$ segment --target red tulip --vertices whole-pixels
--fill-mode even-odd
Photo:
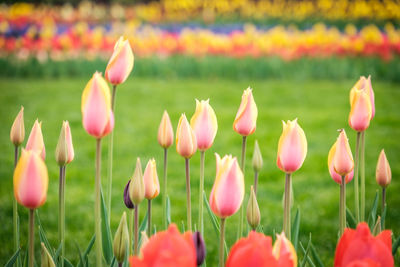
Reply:
[[[175,224],[171,224],[166,231],[159,232],[151,237],[144,247],[142,247],[142,257],[131,256],[129,260],[132,267],[154,267],[158,266],[169,267],[183,266],[188,267],[196,267],[196,252],[192,236],[192,233],[188,232],[180,234]]]
[[[359,266],[375,266],[394,267],[394,260],[392,254],[392,250],[391,231],[387,230],[383,231],[375,237],[371,235],[370,231],[366,223],[360,223],[355,230],[347,228],[338,243],[335,254],[334,267],[346,267],[350,266],[354,267]]]

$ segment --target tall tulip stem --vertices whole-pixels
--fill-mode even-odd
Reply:
[[[28,260],[29,258],[29,262],[28,266],[30,267],[33,267],[34,265],[34,209],[30,209],[29,212],[29,251],[28,253],[29,255]]]
[[[108,199],[107,200],[107,209],[109,216],[108,215],[108,219],[110,222],[111,214],[111,210],[112,190],[112,178],[113,158],[113,141],[114,131],[111,131],[109,139],[108,148],[108,178],[107,195]],[[117,86],[113,84],[111,103],[111,107],[113,114],[115,109],[116,90]]]
[[[95,169],[96,167],[95,186],[95,233],[96,237],[95,241],[96,249],[96,266],[102,266],[102,244],[101,221],[101,208],[100,204],[101,184],[101,139],[97,139],[96,142],[96,164]]]
[[[347,220],[346,219],[346,185],[345,176],[342,176],[341,178],[340,191],[340,207],[339,211],[340,229],[340,237],[343,235],[345,227],[346,227]]]
[[[256,171],[254,173],[254,193],[257,194],[257,189],[258,181],[259,173],[260,172]]]
[[[291,181],[291,175],[290,173],[286,173],[285,185],[284,200],[284,212],[283,229],[285,233],[289,240],[291,239],[291,226],[290,211],[291,193],[290,195]]]
[[[138,254],[138,223],[139,217],[138,219],[139,213],[139,204],[137,204],[136,206],[135,204],[134,215],[134,255],[137,256]]]
[[[150,239],[151,233],[151,227],[152,223],[151,225],[152,215],[152,200],[150,199],[148,199],[148,226],[147,228],[148,234],[147,234]]]
[[[66,166],[60,166],[59,175],[59,222],[58,226],[59,234],[59,241],[61,245],[61,266],[64,266],[65,250],[65,170]]]
[[[190,169],[189,158],[185,158],[185,162],[186,178],[186,183],[187,201],[187,226],[189,231],[193,230],[192,229],[191,218],[191,199],[190,180]]]
[[[133,255],[133,245],[132,247],[133,241],[134,217],[135,208],[134,208],[130,210],[130,214],[129,227],[129,255]]]
[[[221,218],[220,233],[220,237],[219,254],[219,265],[220,267],[224,267],[225,266],[224,259],[224,246],[225,230],[225,226],[226,218]]]
[[[201,151],[200,154],[200,176],[199,195],[199,220],[198,225],[200,232],[204,239],[204,233],[203,214],[203,201],[204,181],[204,175],[205,155],[205,151]]]
[[[167,192],[167,163],[168,149],[166,148],[164,148],[164,157],[163,176],[163,187],[162,200],[163,206],[162,211],[163,209],[164,228],[167,229],[168,226],[166,210],[167,202],[166,204]]]
[[[17,202],[15,198],[15,196],[13,196],[13,229],[14,247],[14,251],[17,251],[19,247],[19,236],[18,217],[18,207]],[[17,146],[15,146],[14,153],[14,170],[16,166],[18,161],[19,147]],[[19,266],[19,256],[17,259],[16,266]]]
[[[356,146],[355,155],[354,179],[354,186],[355,206],[355,210],[357,222],[360,222],[360,213],[359,190],[359,166],[360,162],[359,158],[360,148],[360,137],[361,133],[359,132],[357,132]]]
[[[361,184],[361,221],[364,221],[365,217],[365,132],[364,130],[361,134],[361,147],[360,164]]]
[[[243,173],[244,178],[245,176],[245,164],[246,150],[246,146],[247,136],[243,136],[242,140],[242,144],[241,159],[240,167]],[[244,209],[242,204],[240,208],[239,221],[238,238],[241,238],[243,233],[243,225]]]
[[[386,188],[384,187],[382,187],[382,196],[381,211],[381,218],[382,218],[386,204]],[[380,222],[382,222],[382,223],[381,227],[383,231],[385,228],[385,222],[384,220]]]

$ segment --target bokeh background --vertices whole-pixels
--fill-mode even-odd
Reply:
[[[294,202],[293,213],[297,207],[301,210],[300,240],[305,245],[311,232],[313,242],[326,266],[332,265],[337,240],[339,197],[339,186],[330,178],[327,167],[327,154],[337,135],[336,129],[345,128],[354,151],[356,133],[349,128],[347,121],[349,110],[349,91],[361,75],[371,75],[376,99],[376,114],[366,135],[367,212],[371,207],[376,191],[375,168],[379,152],[384,147],[392,168],[393,181],[388,190],[388,210],[386,226],[392,229],[396,238],[400,235],[399,185],[400,127],[400,4],[394,0],[379,1],[323,0],[307,1],[233,0],[96,1],[49,1],[0,1],[0,12],[0,167],[0,264],[6,263],[13,253],[12,234],[12,181],[13,147],[9,140],[9,129],[22,104],[25,108],[26,139],[36,117],[43,122],[42,128],[45,140],[50,181],[47,202],[40,210],[41,220],[51,244],[57,249],[58,169],[53,155],[63,119],[70,121],[76,154],[75,159],[67,168],[66,209],[66,256],[75,265],[79,259],[78,247],[83,251],[94,233],[94,160],[95,142],[83,129],[81,124],[80,99],[83,88],[96,70],[103,72],[117,39],[122,35],[129,39],[135,55],[135,67],[127,82],[118,87],[114,149],[114,175],[111,222],[112,233],[116,230],[122,212],[127,210],[122,201],[123,188],[133,173],[136,157],[141,157],[143,166],[151,156],[157,160],[159,176],[162,177],[162,151],[157,142],[157,131],[163,110],[168,110],[175,130],[181,112],[190,117],[194,112],[196,99],[209,99],[218,117],[219,129],[213,146],[206,154],[205,189],[208,197],[215,177],[215,153],[240,156],[241,137],[231,129],[244,89],[251,85],[259,111],[257,130],[248,140],[246,171],[246,192],[253,180],[251,158],[255,139],[259,142],[265,163],[260,175],[258,196],[264,233],[271,235],[281,231],[284,175],[276,166],[276,151],[283,120],[298,118],[308,138],[308,154],[304,165],[293,177]],[[168,175],[172,221],[181,227],[186,218],[184,162],[172,146],[170,150]],[[214,267],[217,257],[217,238],[206,213],[205,237],[208,251],[207,264]],[[193,222],[197,221],[199,158],[197,153],[191,160]],[[20,206],[21,244],[25,249],[27,237],[27,211]],[[237,215],[227,222],[227,243],[232,245],[236,236]],[[158,230],[162,228],[161,196],[154,201],[154,221]],[[353,183],[349,183],[347,199],[348,207],[354,209]],[[103,145],[103,182],[106,177],[107,146]],[[145,216],[145,205],[142,205],[141,217]]]

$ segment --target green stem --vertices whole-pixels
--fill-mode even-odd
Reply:
[[[339,212],[340,226],[340,236],[342,236],[347,223],[346,216],[346,187],[345,176],[342,176],[341,180],[340,189],[340,208]]]
[[[107,197],[108,197],[107,202],[107,210],[109,215],[108,219],[110,223],[111,214],[111,210],[112,190],[112,178],[113,158],[113,149],[114,129],[110,134],[108,146],[108,185],[107,190],[108,188]],[[113,84],[111,103],[112,112],[114,113],[115,107],[116,90],[117,86]]]
[[[167,189],[167,163],[168,149],[166,148],[164,148],[164,162],[163,185],[163,195],[162,193],[163,211],[164,227],[166,230],[168,226],[167,223],[166,205]]]
[[[129,229],[129,255],[133,255],[133,245],[132,247],[133,241],[133,237],[134,221],[134,212],[135,208],[130,210],[130,214]]]
[[[360,163],[361,183],[361,221],[364,221],[365,217],[365,132],[364,130],[361,134],[361,148]]]
[[[136,206],[135,204],[134,217],[134,255],[137,256],[138,254],[138,228],[139,204],[137,204]]]
[[[186,183],[187,201],[187,226],[189,231],[193,230],[192,229],[191,218],[191,200],[190,181],[190,169],[189,158],[185,158],[185,162],[186,178]]]
[[[204,238],[203,210],[203,201],[204,181],[204,175],[205,155],[205,151],[200,151],[200,176],[199,195],[199,223],[198,221],[199,230],[201,234],[203,237]]]
[[[63,267],[64,265],[65,251],[65,170],[66,166],[62,166],[60,167],[59,178],[59,240],[61,244],[61,266]]]
[[[285,234],[290,241],[291,239],[291,228],[290,211],[291,193],[290,195],[291,181],[291,175],[290,173],[286,173],[285,185],[284,202],[284,214],[283,227]]]
[[[18,250],[19,246],[19,236],[18,217],[18,207],[17,202],[15,196],[13,196],[13,226],[14,248],[14,252]],[[17,146],[15,146],[14,155],[14,171],[15,169],[18,161],[19,147]],[[17,259],[16,266],[19,266],[19,256]]]
[[[245,176],[245,164],[246,150],[246,146],[247,136],[243,136],[242,141],[242,147],[241,158],[240,167],[242,170],[244,178]],[[243,224],[244,210],[243,205],[241,205],[240,210],[239,219],[238,238],[241,238],[243,233]]]
[[[96,251],[96,266],[102,266],[102,245],[101,222],[101,208],[100,204],[101,184],[101,139],[97,139],[96,142],[96,164],[95,169],[96,167],[95,186],[95,233],[96,237],[95,241]]]
[[[34,209],[30,209],[29,212],[29,254],[29,262],[28,266],[31,267],[35,266],[34,265]]]
[[[148,234],[149,239],[151,235],[151,224],[152,226],[151,221],[152,217],[151,214],[152,216],[152,211],[151,209],[152,203],[151,199],[148,199],[148,228],[147,226],[148,230],[147,228]]]
[[[381,209],[381,218],[383,215],[386,203],[386,188],[384,187],[382,187],[382,201],[381,206],[382,204]],[[385,220],[382,221],[381,230],[383,230],[385,229]]]
[[[259,172],[257,171],[255,171],[254,176],[254,191],[255,195],[257,194],[257,190],[258,180]]]
[[[219,253],[219,265],[220,267],[224,267],[225,263],[224,262],[224,247],[225,229],[225,224],[226,218],[221,218],[220,238]]]
[[[359,162],[360,144],[360,132],[357,132],[356,146],[355,155],[354,179],[354,186],[355,206],[355,210],[357,222],[360,222],[360,212],[359,193],[359,168],[360,160]]]

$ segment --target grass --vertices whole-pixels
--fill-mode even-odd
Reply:
[[[356,134],[348,126],[347,120],[349,109],[348,93],[355,80],[245,80],[207,79],[165,79],[137,78],[133,76],[123,85],[118,88],[116,112],[113,197],[111,224],[113,235],[117,228],[122,212],[126,210],[122,197],[124,186],[133,173],[136,157],[141,157],[143,166],[153,156],[157,161],[160,180],[162,176],[162,151],[157,142],[157,130],[164,109],[168,110],[175,130],[180,114],[184,112],[190,117],[195,109],[195,99],[209,99],[218,117],[219,129],[213,146],[206,154],[205,189],[208,197],[215,177],[215,162],[214,153],[240,155],[241,137],[232,130],[232,124],[244,89],[251,84],[259,111],[258,124],[255,134],[249,137],[246,166],[246,193],[253,181],[251,159],[255,138],[259,141],[265,164],[259,176],[258,199],[262,215],[261,222],[267,235],[271,235],[282,230],[282,196],[284,188],[284,175],[276,166],[276,149],[281,130],[281,120],[298,119],[306,134],[308,142],[308,153],[302,169],[293,174],[294,208],[300,207],[302,215],[300,240],[306,242],[312,232],[313,242],[326,265],[332,265],[338,229],[339,187],[330,177],[327,168],[327,154],[338,134],[337,129],[345,128],[354,150]],[[12,234],[12,182],[13,148],[9,140],[9,130],[21,104],[25,107],[26,140],[35,118],[42,120],[47,154],[46,162],[49,170],[49,186],[47,203],[40,209],[41,218],[52,246],[58,247],[57,221],[58,197],[58,168],[54,158],[54,153],[63,119],[70,121],[75,149],[75,160],[67,167],[66,192],[66,256],[75,264],[78,260],[77,244],[83,251],[94,232],[94,162],[95,140],[84,131],[81,124],[80,101],[82,90],[90,77],[69,79],[26,79],[4,78],[0,79],[1,94],[0,99],[0,154],[0,220],[2,224],[0,231],[0,263],[4,264],[13,253]],[[384,147],[392,167],[393,181],[388,190],[388,202],[389,206],[386,226],[393,229],[396,237],[400,234],[400,202],[398,177],[400,173],[398,161],[400,157],[400,110],[398,106],[400,99],[400,85],[386,82],[373,82],[376,98],[376,115],[366,135],[367,150],[366,157],[367,211],[370,207],[377,188],[375,180],[375,167],[379,152]],[[184,160],[176,153],[174,145],[169,151],[168,189],[170,193],[173,221],[180,227],[186,219]],[[217,237],[213,230],[207,214],[204,214],[208,265],[213,267],[217,261]],[[199,166],[198,152],[191,160],[193,222],[197,222],[197,209]],[[27,237],[27,210],[19,206],[22,246],[26,249]],[[236,237],[237,214],[227,220],[227,242],[230,247]],[[158,230],[162,228],[161,196],[153,201],[153,218]],[[349,183],[347,199],[349,208],[354,211],[353,183]],[[106,176],[106,141],[103,145],[103,182]],[[39,260],[38,234],[36,236],[36,259]],[[146,204],[142,204],[140,215],[144,217]],[[247,195],[243,204],[247,205]]]

